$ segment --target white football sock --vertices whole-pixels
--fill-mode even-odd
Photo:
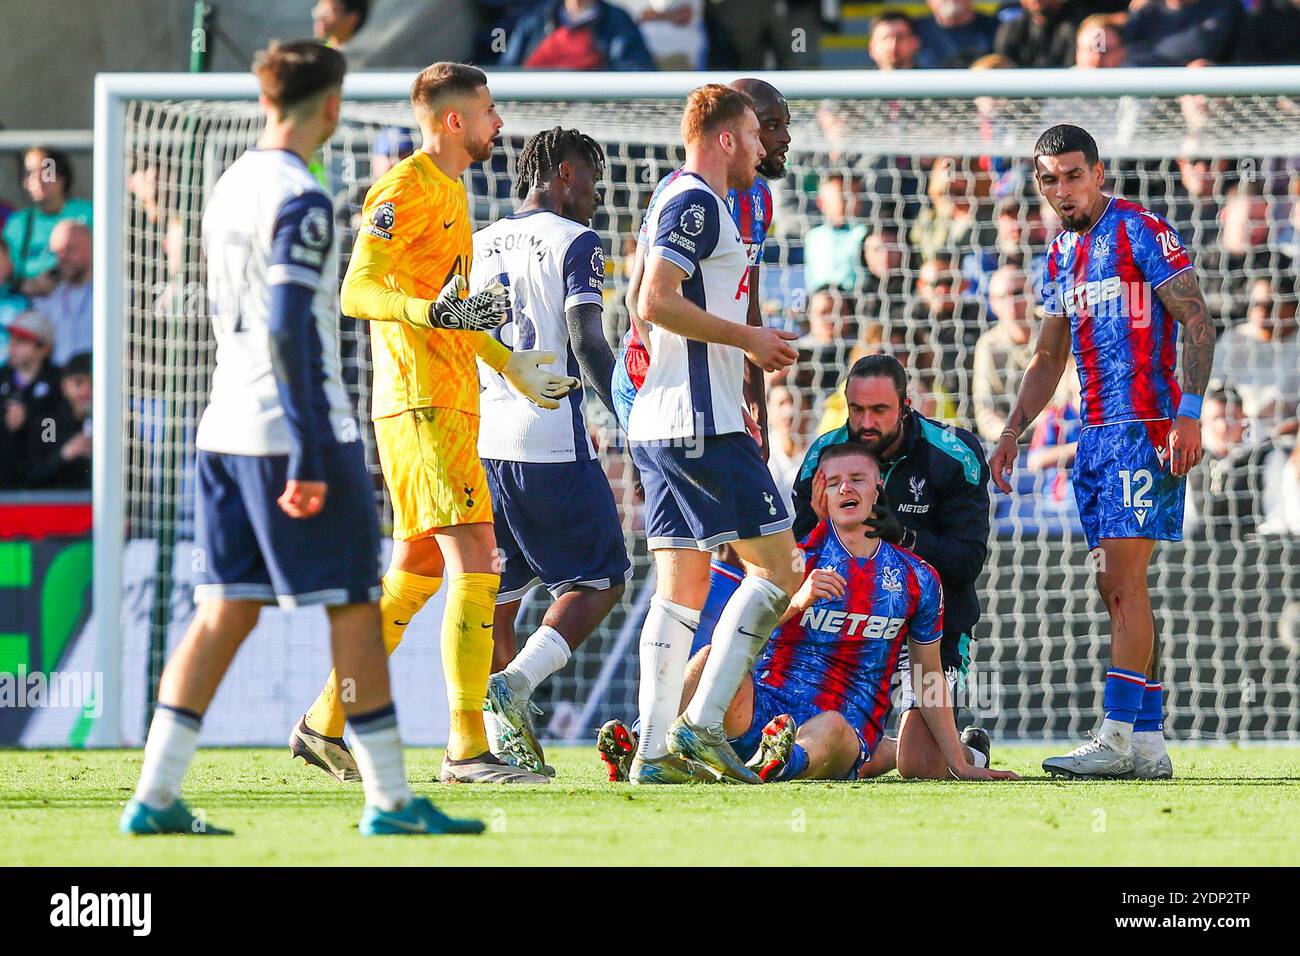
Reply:
[[[348,720],[352,735],[352,749],[362,780],[367,805],[374,805],[385,811],[400,809],[412,797],[405,774],[402,745],[394,707],[390,706],[376,712]]]
[[[1134,724],[1105,718],[1098,734],[1103,744],[1120,753],[1127,754],[1131,752]]]
[[[983,753],[972,748],[966,747],[967,756],[970,763],[977,768],[984,768],[988,766],[988,761]]]
[[[1132,745],[1134,752],[1146,758],[1159,758],[1167,753],[1166,741],[1162,731],[1147,731],[1139,732],[1135,731],[1132,736]]]
[[[502,673],[513,692],[526,698],[531,696],[543,680],[565,667],[571,656],[569,645],[561,634],[552,627],[542,625],[529,637],[524,646]]]
[[[640,641],[640,679],[638,698],[641,727],[636,754],[643,759],[653,759],[667,755],[666,733],[678,715],[690,649],[700,617],[700,612],[666,600],[656,595],[651,599]]]
[[[196,751],[201,718],[190,712],[174,709],[160,704],[155,711],[146,743],[141,773],[134,796],[148,806],[160,810],[170,807],[180,795],[181,783]]]
[[[747,575],[720,614],[714,633],[711,649],[696,691],[685,712],[686,719],[694,726],[704,729],[721,728],[725,713],[745,676],[778,624],[791,598],[769,580]]]

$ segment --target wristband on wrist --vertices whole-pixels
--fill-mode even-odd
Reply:
[[[1177,412],[1177,417],[1187,417],[1198,420],[1200,419],[1203,400],[1202,396],[1186,393],[1181,397]]]

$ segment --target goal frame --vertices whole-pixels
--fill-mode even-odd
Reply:
[[[110,748],[122,745],[121,708],[123,630],[122,556],[125,550],[125,501],[123,476],[124,380],[126,280],[122,264],[125,253],[126,168],[123,148],[125,107],[129,100],[256,100],[259,87],[251,74],[103,73],[96,75],[94,91],[94,190],[93,261],[96,278],[93,299],[93,554],[92,629],[96,670],[102,675],[105,695],[87,745]],[[1300,95],[1300,66],[1271,67],[1127,68],[1088,71],[1057,69],[907,71],[903,72],[831,71],[758,72],[751,74],[775,85],[790,99],[901,99],[997,97],[1080,97]],[[736,72],[582,73],[487,70],[494,99],[507,102],[544,101],[598,102],[680,98],[704,82],[733,82]],[[343,96],[349,101],[401,101],[408,97],[414,71],[351,74],[345,79]]]

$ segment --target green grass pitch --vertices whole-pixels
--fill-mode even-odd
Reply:
[[[1296,865],[1300,858],[1300,748],[1174,747],[1175,781],[1086,783],[1047,780],[1037,766],[1052,748],[1022,745],[995,749],[994,766],[1013,769],[1027,778],[1012,784],[918,783],[891,777],[865,784],[796,783],[762,787],[712,786],[636,789],[606,782],[591,748],[552,748],[547,755],[560,771],[557,783],[535,788],[447,786],[433,784],[441,754],[427,749],[408,750],[408,770],[415,792],[429,795],[447,812],[484,818],[490,831],[480,837],[362,838],[354,829],[363,803],[359,785],[342,785],[288,757],[287,750],[201,750],[186,782],[186,800],[215,824],[236,830],[231,838],[125,837],[116,832],[117,817],[135,785],[141,759],[139,751],[11,751],[0,754],[0,865],[607,865],[626,864],[795,865],[880,864],[884,852],[890,865]]]

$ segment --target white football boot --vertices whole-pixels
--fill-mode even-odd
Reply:
[[[1133,733],[1132,744],[1134,759],[1134,779],[1149,780],[1164,780],[1173,778],[1173,768],[1167,749],[1165,740],[1161,731],[1147,731]]]
[[[1046,759],[1042,764],[1044,771],[1053,776],[1062,776],[1075,779],[1128,779],[1133,776],[1135,761],[1131,741],[1125,740],[1124,736],[1111,730],[1112,721],[1106,720],[1100,733],[1089,733],[1091,740],[1065,755]],[[1130,745],[1125,749],[1121,749],[1126,743]]]

